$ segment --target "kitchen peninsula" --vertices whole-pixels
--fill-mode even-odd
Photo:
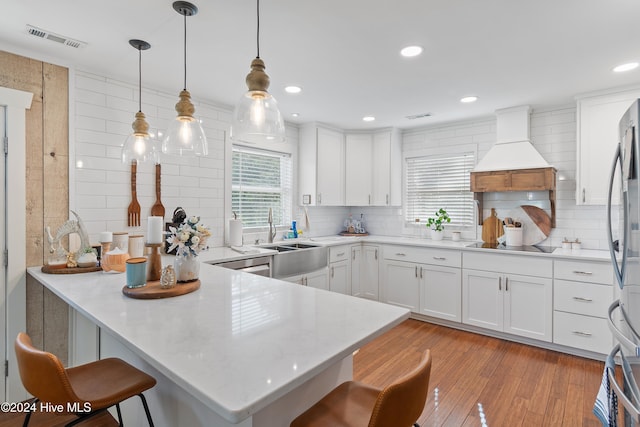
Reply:
[[[29,275],[70,305],[72,316],[97,327],[95,337],[80,333],[80,328],[71,328],[70,347],[95,346],[97,357],[121,357],[155,377],[158,383],[147,395],[155,424],[159,426],[279,426],[284,425],[339,383],[352,377],[352,353],[364,344],[408,318],[408,309],[287,283],[264,277],[202,264],[200,274],[201,286],[198,291],[179,297],[155,300],[130,299],[122,294],[125,275],[100,272],[70,275],[43,274],[38,267],[28,268]],[[132,399],[123,406],[125,419],[128,425],[145,425],[138,400]]]

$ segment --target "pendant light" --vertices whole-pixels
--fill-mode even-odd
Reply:
[[[259,0],[256,0],[257,8],[257,56],[251,63],[251,72],[245,77],[248,90],[241,98],[236,106],[230,131],[230,138],[239,141],[249,143],[258,143],[268,141],[285,142],[285,129],[283,120],[274,97],[267,92],[270,82],[269,76],[265,72],[265,63],[260,57],[260,46],[259,42],[260,28],[260,15]]]
[[[195,108],[191,101],[191,96],[186,87],[187,65],[186,66],[187,31],[186,18],[197,14],[198,10],[196,6],[191,3],[184,1],[177,1],[173,3],[173,9],[184,17],[184,88],[180,93],[179,97],[180,99],[175,108],[178,114],[176,118],[170,125],[162,144],[162,152],[167,154],[180,155],[187,155],[206,156],[208,153],[208,145],[204,131],[199,121],[193,116]]]
[[[141,52],[150,48],[150,44],[142,40],[133,39],[128,41],[131,46],[138,50],[139,54],[139,110],[135,115],[135,120],[132,124],[133,132],[127,138],[122,148],[122,159],[123,163],[143,162],[152,159],[157,161],[157,152],[148,132],[149,126],[145,119],[145,115],[141,110],[141,74]]]

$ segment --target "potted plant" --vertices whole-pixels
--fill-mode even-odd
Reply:
[[[444,232],[444,223],[450,223],[451,219],[445,209],[441,208],[434,214],[436,216],[428,218],[426,225],[428,227],[431,229],[431,236],[432,240],[442,240]]]

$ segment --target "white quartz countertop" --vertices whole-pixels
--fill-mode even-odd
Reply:
[[[82,314],[115,336],[126,346],[176,383],[230,422],[237,424],[333,364],[348,356],[362,345],[408,318],[410,311],[395,306],[284,282],[202,263],[200,272],[201,286],[196,292],[172,298],[152,300],[129,299],[120,292],[125,282],[125,275],[101,272],[67,275],[42,273],[38,267],[29,268],[28,273]]]

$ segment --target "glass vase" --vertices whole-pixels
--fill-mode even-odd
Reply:
[[[178,254],[174,260],[174,267],[176,279],[178,283],[196,281],[199,277],[200,264],[197,255],[191,255],[193,254],[185,255]]]

